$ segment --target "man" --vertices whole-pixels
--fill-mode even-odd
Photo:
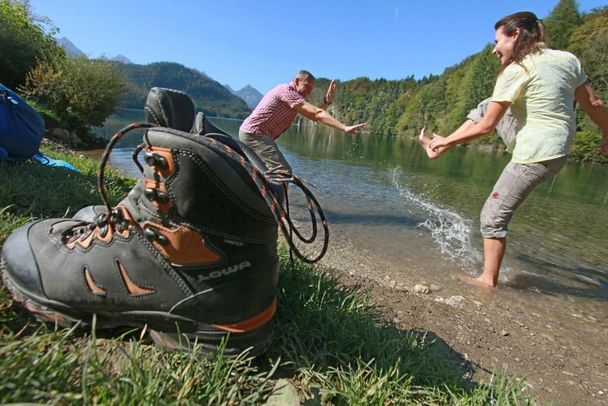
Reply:
[[[239,139],[257,153],[266,165],[270,171],[277,172],[292,173],[291,167],[279,149],[275,141],[279,137],[290,127],[298,113],[310,120],[318,121],[349,134],[356,134],[366,124],[359,124],[348,126],[340,122],[325,110],[333,101],[336,85],[335,80],[331,82],[325,97],[321,106],[317,107],[306,101],[314,86],[315,78],[310,72],[301,69],[291,83],[279,85],[267,93],[255,108],[251,115],[247,117],[240,127],[239,134]]]

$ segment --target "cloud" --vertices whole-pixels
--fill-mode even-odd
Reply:
[[[395,8],[394,20],[393,25],[393,32],[395,32],[399,13],[399,8]]]

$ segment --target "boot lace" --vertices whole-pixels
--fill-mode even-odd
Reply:
[[[139,128],[149,128],[155,125],[144,123],[132,124],[125,127],[114,135],[106,147],[102,156],[98,172],[98,190],[101,196],[107,212],[97,216],[94,221],[72,227],[65,232],[63,236],[64,243],[68,244],[87,239],[93,233],[100,238],[105,238],[110,233],[122,233],[128,229],[130,223],[125,216],[121,209],[111,207],[105,186],[104,180],[105,170],[112,150],[120,139],[127,133],[132,130]]]
[[[254,165],[229,146],[210,137],[204,137],[209,143],[205,145],[222,155],[238,161],[246,171],[267,203],[289,247],[291,253],[295,254],[302,261],[308,263],[316,263],[325,255],[329,242],[329,227],[323,211],[318,201],[308,187],[305,181],[295,175],[272,171],[262,172]],[[69,239],[83,239],[98,228],[99,235],[104,237],[109,230],[121,232],[127,228],[129,223],[120,209],[113,209],[110,205],[104,182],[104,174],[111,151],[122,137],[134,129],[155,127],[155,124],[130,124],[116,133],[109,142],[101,159],[98,177],[98,189],[109,214],[99,215],[94,222],[82,226],[78,226],[73,229]],[[291,217],[288,195],[290,185],[300,189],[305,199],[309,215],[311,233],[308,237],[304,236],[300,229],[293,221]],[[313,244],[319,236],[319,221],[323,230],[323,241],[321,247],[316,254],[306,255],[298,246],[297,240],[306,246]],[[271,186],[271,182],[283,186],[285,201],[284,205],[279,202]],[[145,148],[142,143],[134,149],[132,159],[143,174],[144,170],[138,158],[139,153]]]

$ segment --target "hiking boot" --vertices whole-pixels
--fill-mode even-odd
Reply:
[[[152,123],[164,127],[171,128],[186,132],[192,132],[195,116],[195,106],[190,96],[183,92],[173,89],[157,87],[152,87],[147,95],[144,107],[144,111],[147,123]]]
[[[124,326],[147,327],[155,342],[169,348],[189,348],[195,340],[211,353],[226,339],[225,355],[235,355],[247,349],[253,354],[260,354],[268,347],[273,328],[278,278],[278,259],[276,249],[278,211],[280,207],[269,187],[244,157],[216,139],[155,126],[144,135],[144,161],[143,176],[117,207],[98,210],[94,205],[83,218],[39,220],[17,229],[7,238],[2,251],[3,280],[17,302],[41,319],[67,326],[77,323],[91,324],[95,314],[97,329]],[[102,161],[99,190],[107,203],[103,184],[103,170],[112,146],[111,142]]]

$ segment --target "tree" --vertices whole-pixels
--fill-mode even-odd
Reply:
[[[65,59],[65,52],[56,42],[53,36],[57,30],[48,20],[31,15],[28,1],[6,0],[0,0],[0,56],[0,78],[5,85],[14,88],[24,83],[27,72],[39,62],[48,62]]]
[[[43,62],[30,71],[26,78],[26,84],[18,89],[29,99],[32,99],[38,104],[54,112],[60,121],[60,125],[76,131],[83,135],[88,132],[86,126],[101,126],[108,115],[114,111],[125,91],[125,82],[121,74],[112,63],[101,60],[90,60],[84,58],[68,58],[59,63],[52,64]]]
[[[571,35],[569,50],[574,53],[580,58],[584,68],[594,87],[606,96],[608,96],[608,6],[594,11],[583,18],[584,22]]]
[[[560,0],[550,14],[545,20],[546,29],[549,41],[548,40],[548,45],[555,49],[566,49],[568,46],[571,34],[577,28],[581,21],[581,17],[575,0]]]
[[[608,6],[594,11],[583,17],[583,23],[572,33],[570,41],[570,51],[574,52],[580,59],[583,67],[592,85],[604,102],[608,101]],[[571,155],[577,159],[585,161],[608,162],[608,158],[601,156],[598,152],[598,143],[601,137],[600,129],[583,113],[582,109],[577,110],[577,133],[572,145]]]

